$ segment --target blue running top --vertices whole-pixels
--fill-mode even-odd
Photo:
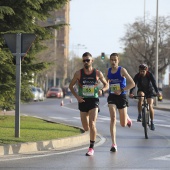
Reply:
[[[109,82],[109,94],[114,94],[114,93],[115,90],[119,90],[125,87],[126,85],[126,78],[121,76],[121,68],[123,67],[119,66],[116,73],[111,73],[112,68],[109,68],[108,71],[108,77],[107,75]],[[125,91],[121,93],[121,95],[124,94],[126,94],[126,91]]]

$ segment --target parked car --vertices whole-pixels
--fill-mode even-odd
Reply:
[[[61,88],[55,87],[51,87],[47,92],[46,97],[48,98],[52,97],[63,98],[63,92]]]
[[[42,88],[38,87],[37,88],[39,94],[38,95],[39,101],[43,101],[44,99],[44,90],[43,92]]]
[[[31,91],[33,95],[33,99],[34,101],[38,101],[39,99],[39,93],[36,87],[31,87]]]

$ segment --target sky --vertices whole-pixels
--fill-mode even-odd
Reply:
[[[121,53],[124,47],[120,39],[124,37],[126,30],[125,25],[134,23],[138,17],[144,18],[144,13],[152,17],[156,17],[156,12],[157,0],[70,0],[70,34],[69,47],[70,51],[74,51],[78,55],[81,57],[83,53],[87,51],[91,53],[93,57],[99,56],[103,51],[107,56],[114,52]],[[158,12],[159,16],[170,16],[170,0],[158,0]]]

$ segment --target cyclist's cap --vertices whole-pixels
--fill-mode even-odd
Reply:
[[[147,70],[148,68],[149,67],[145,64],[140,64],[139,67],[140,70]]]

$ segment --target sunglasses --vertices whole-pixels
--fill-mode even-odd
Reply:
[[[89,62],[91,60],[89,59],[84,59],[83,62]]]

